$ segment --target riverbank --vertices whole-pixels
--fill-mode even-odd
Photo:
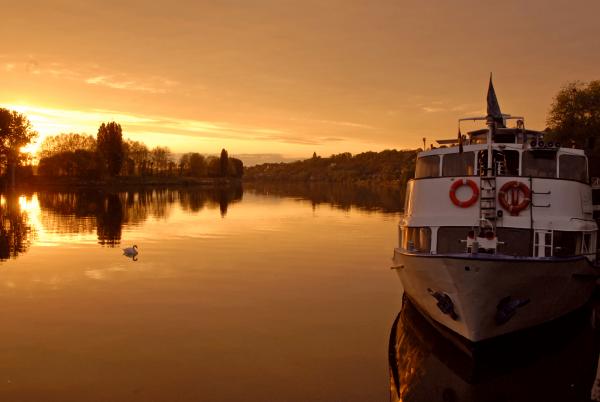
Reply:
[[[26,179],[17,180],[16,187],[20,189],[40,190],[61,189],[91,189],[128,190],[151,187],[201,187],[206,188],[229,187],[241,186],[241,180],[237,178],[226,178],[222,177],[208,178],[161,176],[127,177],[123,176],[100,179],[83,179],[71,177],[55,177],[33,176]],[[8,188],[8,183],[4,180],[1,184],[4,189]]]

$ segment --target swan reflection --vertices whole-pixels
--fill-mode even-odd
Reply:
[[[483,401],[487,402],[514,401],[588,401],[595,375],[600,345],[600,335],[589,325],[590,309],[582,310],[560,320],[525,332],[483,343],[475,349],[447,333],[445,337],[425,319],[410,302],[406,301],[391,330],[389,348],[391,401],[415,401],[424,402],[439,401],[450,402]]]

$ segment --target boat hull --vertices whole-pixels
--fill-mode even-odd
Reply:
[[[406,294],[418,308],[430,318],[472,342],[477,342],[537,325],[560,317],[584,305],[590,298],[594,290],[598,272],[585,257],[564,259],[501,258],[485,255],[481,256],[467,254],[443,256],[439,255],[405,253],[397,249],[394,256],[394,267],[402,283]]]

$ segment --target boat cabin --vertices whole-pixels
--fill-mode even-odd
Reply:
[[[498,138],[501,142],[494,141],[492,145],[492,176],[513,176],[558,178],[588,183],[587,159],[582,149],[564,148],[551,142],[545,144],[540,133],[526,130],[525,139],[530,138],[526,143],[522,142],[523,134],[517,133],[518,129],[499,129],[505,133]],[[484,138],[480,133],[486,129],[470,133],[471,138],[464,142],[462,154],[457,146],[436,148],[419,153],[416,164],[415,179],[437,177],[470,176],[482,176],[487,174],[487,145]]]
[[[458,147],[458,139],[437,141],[442,146],[421,152],[417,156],[414,180],[410,181],[407,187],[404,216],[400,226],[400,248],[412,252],[437,254],[482,253],[521,257],[568,257],[584,255],[595,260],[597,226],[592,217],[593,211],[586,156],[582,150],[563,147],[559,144],[543,142],[543,133],[519,128],[496,128],[493,132],[491,145],[487,143],[489,129],[473,131],[461,139],[462,145]],[[492,163],[488,164],[488,155],[492,155]]]

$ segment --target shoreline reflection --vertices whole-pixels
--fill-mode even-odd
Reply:
[[[392,327],[389,346],[390,388],[390,401],[414,401],[424,402],[439,401],[449,402],[482,401],[490,402],[511,401],[588,401],[595,375],[599,349],[600,331],[595,331],[590,324],[590,310],[583,309],[560,320],[528,331],[478,345],[470,356],[457,346],[457,342],[445,337],[424,318],[407,299]]]
[[[167,219],[175,205],[188,214],[195,214],[207,207],[218,207],[222,218],[226,216],[230,204],[241,201],[243,196],[242,186],[231,188],[191,189],[171,189],[165,188],[123,192],[115,192],[96,190],[66,191],[45,191],[31,194],[7,193],[0,195],[0,261],[8,260],[26,252],[37,240],[47,244],[53,244],[53,238],[64,236],[82,236],[88,238],[95,235],[96,243],[108,247],[118,247],[121,242],[123,227],[141,225],[150,218]]]
[[[331,183],[316,182],[312,183],[255,182],[251,182],[245,185],[246,190],[262,195],[302,198],[311,201],[314,207],[320,204],[329,204],[337,209],[348,210],[355,208],[365,211],[373,211],[387,213],[398,213],[403,210],[405,189],[401,186],[357,184]]]
[[[21,205],[25,198],[21,197],[16,193],[10,192],[1,196],[0,211],[0,261],[4,261],[11,258],[15,258],[21,253],[25,253],[30,246],[35,235],[35,231],[29,221],[27,211],[21,209]]]

